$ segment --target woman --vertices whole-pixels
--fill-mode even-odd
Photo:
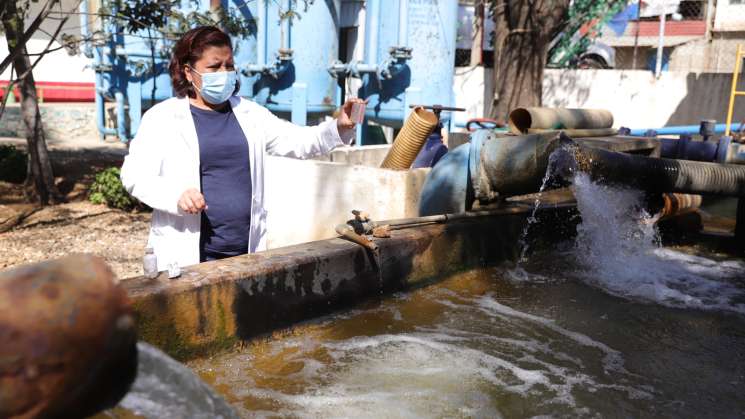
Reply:
[[[156,254],[159,271],[176,261],[180,266],[264,250],[266,246],[266,225],[264,163],[266,153],[303,159],[327,153],[337,146],[349,142],[354,135],[354,124],[349,117],[352,105],[360,99],[351,99],[341,108],[338,118],[313,127],[299,127],[276,117],[266,109],[251,101],[235,96],[239,89],[234,64],[230,38],[217,27],[203,26],[189,31],[176,43],[169,69],[176,97],[157,104],[144,115],[136,136],[132,141],[121,171],[122,182],[130,194],[154,209],[148,243]]]

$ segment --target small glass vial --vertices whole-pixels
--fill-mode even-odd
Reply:
[[[361,124],[364,120],[366,104],[364,103],[353,103],[351,112],[350,119],[357,124]]]
[[[143,264],[144,276],[151,279],[156,278],[158,275],[157,262],[156,255],[151,247],[146,247],[145,252],[143,259]]]

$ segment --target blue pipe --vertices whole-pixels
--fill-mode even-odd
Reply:
[[[100,70],[101,58],[99,52],[94,52],[89,42],[86,41],[83,46],[85,56],[93,58],[95,75],[95,98],[96,120],[97,128],[103,140],[106,135],[115,135],[118,133],[112,128],[105,127],[105,103],[103,95],[103,75]],[[79,6],[81,29],[81,36],[85,39],[89,37],[90,33],[88,23],[88,0],[83,0]]]
[[[97,128],[103,140],[106,135],[117,135],[116,129],[105,127],[105,103],[101,89],[98,87],[102,84],[98,79],[104,77],[98,71],[96,74],[95,102],[96,110],[96,118]]]
[[[90,35],[89,27],[88,22],[88,0],[83,0],[80,4],[79,8],[81,29],[80,27],[82,39],[87,39]],[[85,56],[92,59],[93,55],[92,50],[89,42],[84,42],[83,47],[83,51]]]
[[[128,141],[126,125],[125,99],[124,94],[120,91],[116,91],[115,96],[117,111],[117,134],[120,140],[121,141],[126,143]]]
[[[646,136],[647,132],[652,131],[656,132],[657,135],[681,135],[685,134],[694,135],[699,134],[700,125],[687,125],[683,126],[671,126],[651,129],[647,128],[639,129],[631,129],[629,135],[634,136]],[[716,124],[714,130],[715,133],[723,133],[726,129],[726,124]],[[738,131],[743,127],[743,123],[736,127],[735,124],[732,124],[732,130]]]
[[[379,64],[377,55],[378,51],[378,38],[380,7],[380,0],[368,0],[367,2],[365,36],[364,54],[366,63],[373,65]]]

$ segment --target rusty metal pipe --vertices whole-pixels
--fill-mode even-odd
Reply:
[[[522,213],[531,210],[525,207],[513,206],[487,210],[471,211],[460,213],[445,214],[389,220],[378,221],[377,224],[382,225],[389,225],[391,230],[400,230],[408,228],[413,228],[425,225],[434,224],[444,224],[451,222],[475,218]],[[550,204],[551,208],[565,208],[574,207],[574,204]]]
[[[702,196],[698,195],[675,193],[666,193],[662,195],[662,207],[659,212],[661,220],[669,218],[694,211],[701,207],[702,200]]]
[[[510,131],[516,134],[525,134],[529,132],[529,129],[546,129],[550,130],[567,129],[605,129],[613,127],[613,116],[611,112],[603,109],[579,109],[559,108],[530,107],[526,108],[517,108],[510,112],[509,119],[509,125]]]
[[[374,252],[378,252],[378,246],[373,241],[369,240],[361,235],[357,234],[351,226],[347,224],[340,224],[335,227],[335,231],[341,236],[370,250]]]
[[[135,377],[137,365],[136,332],[131,306],[125,290],[115,283],[113,273],[100,258],[89,255],[74,255],[61,259],[23,266],[0,273],[0,417],[86,417],[106,408],[114,406],[126,393]]]
[[[553,133],[557,134],[563,131],[566,135],[577,138],[598,137],[603,137],[618,135],[618,130],[611,128],[601,128],[579,129],[566,129],[560,130],[536,128],[531,128],[527,130],[529,134]]]

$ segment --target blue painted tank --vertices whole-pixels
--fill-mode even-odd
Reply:
[[[255,3],[258,25],[258,34],[256,40],[256,64],[242,68],[246,75],[253,76],[252,80],[246,82],[246,90],[240,91],[278,114],[291,114],[293,122],[304,125],[308,114],[317,115],[332,113],[338,104],[337,81],[328,71],[328,67],[338,56],[339,17],[341,0],[310,1],[305,4],[294,0],[259,0]]]
[[[239,95],[253,98],[278,114],[291,115],[294,123],[305,124],[308,114],[315,115],[330,114],[338,105],[337,81],[328,73],[328,66],[338,57],[338,45],[340,0],[298,2],[294,0],[221,0],[221,7],[235,9],[245,22],[253,22],[254,28],[246,38],[234,38],[233,43],[236,66],[241,84]],[[173,40],[152,39],[146,29],[130,35],[114,22],[105,20],[100,29],[104,35],[102,41],[86,46],[86,54],[94,58],[98,127],[102,135],[116,135],[124,142],[135,136],[143,112],[153,104],[171,97],[172,91],[168,68]],[[191,11],[206,12],[210,6],[210,0],[182,0],[180,7],[182,13],[187,14]],[[105,101],[115,101],[117,109],[117,130],[105,127]],[[83,35],[92,33],[84,16],[97,10],[88,10],[88,1],[81,2],[81,22]],[[103,6],[116,7],[116,2],[103,0]]]
[[[97,37],[97,41],[85,46],[85,53],[93,58],[96,75],[96,87],[97,125],[101,135],[117,135],[121,141],[127,141],[133,137],[138,129],[143,111],[156,103],[172,96],[172,88],[168,70],[171,42],[162,39],[157,32],[149,32],[144,29],[130,35],[119,23],[111,19],[102,19],[99,27],[95,28],[101,35]],[[105,127],[105,101],[116,101],[117,129]],[[89,10],[88,1],[83,1],[80,6],[81,12],[81,32],[85,36],[92,32],[87,19],[88,14],[95,14],[98,10]],[[195,8],[201,11],[208,10],[210,0],[202,0],[198,3],[184,0],[181,8],[186,12]],[[117,2],[103,0],[101,5],[110,8],[116,13]]]
[[[369,100],[366,115],[369,119],[389,126],[401,126],[404,119],[408,116],[410,104],[438,104],[452,107],[454,99],[452,93],[458,0],[367,0],[366,7],[365,61],[369,65],[378,64],[378,72],[365,72],[358,95]],[[443,119],[450,118],[443,112]]]

